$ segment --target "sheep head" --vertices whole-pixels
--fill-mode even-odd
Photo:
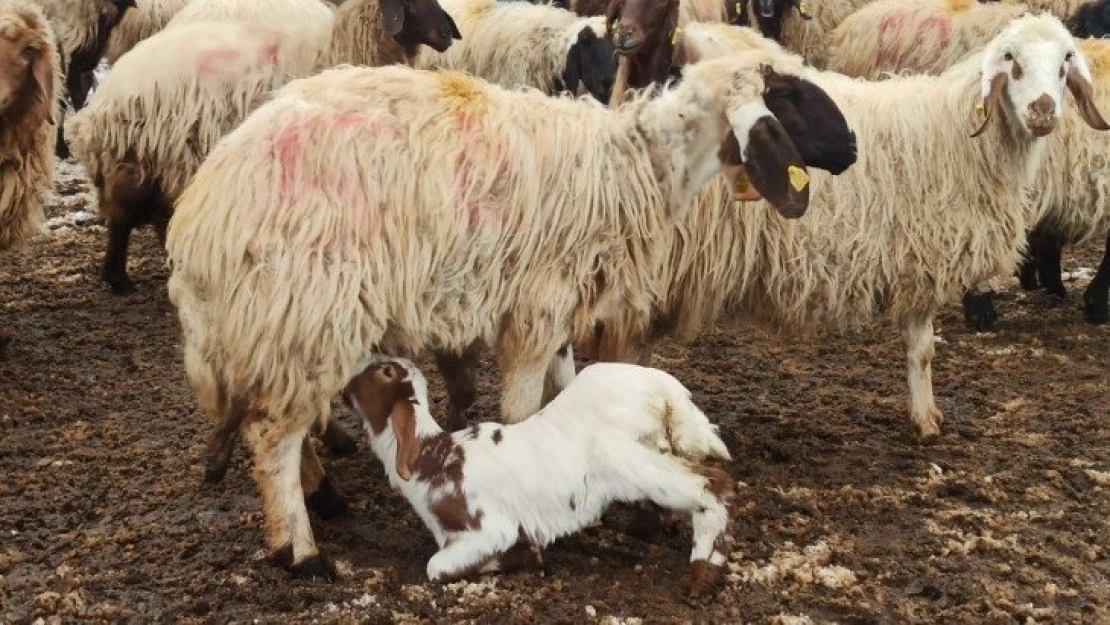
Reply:
[[[381,0],[383,26],[387,34],[391,36],[407,51],[414,52],[419,45],[426,45],[439,52],[444,52],[449,48],[454,40],[462,38],[454,21],[436,0]]]
[[[623,55],[631,55],[643,48],[653,49],[664,46],[673,39],[677,27],[679,14],[679,0],[611,0],[606,16],[607,31],[611,34],[613,43],[619,53]]]
[[[54,87],[55,83],[54,68],[55,49],[49,33],[49,27],[40,13],[14,13],[0,14],[0,115],[10,122],[40,110],[42,118],[53,125]]]
[[[982,134],[999,110],[1004,109],[1026,133],[1034,137],[1044,137],[1054,130],[1062,113],[1065,87],[1074,95],[1081,116],[1088,125],[1099,130],[1110,129],[1093,101],[1091,72],[1084,57],[1076,48],[1074,40],[1058,19],[1047,14],[1023,16],[1014,20],[985,47],[982,62],[981,90],[984,119],[972,136],[976,137]]]
[[[614,80],[616,68],[613,43],[603,36],[599,36],[591,27],[587,26],[578,33],[567,54],[566,66],[562,78],[565,88],[572,92],[576,92],[580,84],[596,99],[604,103],[609,102]]]

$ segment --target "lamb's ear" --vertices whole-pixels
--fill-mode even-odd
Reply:
[[[1069,63],[1069,68],[1067,72],[1066,83],[1076,101],[1079,113],[1083,120],[1093,129],[1104,131],[1110,128],[1100,112],[1094,102],[1092,82],[1090,71],[1085,59],[1080,53],[1074,53]]]
[[[384,28],[388,35],[395,37],[400,33],[404,25],[405,15],[404,0],[381,0],[381,6]]]
[[[401,479],[407,481],[411,479],[415,463],[420,454],[420,442],[416,435],[416,417],[413,402],[416,400],[409,397],[398,397],[395,401],[390,417],[397,443],[396,460],[396,471]]]
[[[40,49],[31,64],[31,77],[34,82],[36,96],[44,107],[47,121],[50,125],[55,125],[54,112],[55,103],[54,94],[54,76],[52,62],[53,51],[49,49]]]
[[[578,88],[580,83],[581,69],[580,52],[582,44],[580,34],[575,43],[570,48],[567,53],[566,64],[562,78],[565,90],[573,94],[577,94]]]
[[[785,129],[766,106],[761,102],[752,102],[729,111],[728,117],[737,141],[737,150],[743,163],[745,175],[752,185],[784,218],[797,218],[802,216],[808,208],[809,192],[809,179],[804,160]]]

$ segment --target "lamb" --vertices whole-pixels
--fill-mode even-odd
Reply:
[[[735,494],[733,481],[724,470],[703,466],[706,459],[731,460],[728,450],[708,418],[691,400],[690,392],[675,378],[660,370],[624,364],[602,363],[586,366],[563,391],[538,413],[516,425],[481,424],[454,434],[444,432],[430,415],[426,379],[410,360],[377,356],[359,365],[358,372],[344,390],[344,400],[362,419],[374,452],[382,463],[393,487],[402,492],[434,536],[440,549],[427,564],[427,576],[433,582],[450,582],[476,574],[510,570],[526,563],[531,553],[596,521],[611,503],[647,500],[693,517],[694,541],[688,587],[691,595],[701,595],[721,578],[726,560],[726,532]]]
[[[136,0],[136,8],[126,12],[112,33],[105,54],[106,61],[113,65],[127,52],[140,42],[161,31],[190,0]]]
[[[932,73],[945,69],[999,32],[1009,18],[1024,11],[1024,7],[1005,4],[970,4],[953,13],[950,2],[906,2],[902,0],[885,0],[866,7],[845,21],[835,32],[829,66],[850,75],[878,78],[890,71],[914,71]],[[1034,186],[1039,207],[1037,224],[1029,234],[1030,253],[1019,270],[1022,286],[1030,290],[1040,286],[1062,298],[1066,294],[1060,267],[1062,247],[1103,237],[1110,228],[1110,220],[1101,193],[1106,183],[1100,156],[1107,146],[1102,136],[1084,132],[1077,113],[1070,112],[1056,140],[1048,142],[1049,154]],[[963,298],[966,318],[980,330],[989,330],[998,319],[989,285],[976,285]],[[1101,272],[1084,293],[1084,308],[1087,319],[1095,324],[1107,322],[1107,273]],[[1101,108],[1109,107],[1105,72],[1095,71],[1094,100]],[[1079,43],[1087,56],[1096,60],[1096,69],[1104,65],[1105,43],[1093,41]],[[889,30],[885,24],[897,24],[896,35],[884,39],[875,34]]]
[[[186,371],[204,410],[232,423],[251,410],[242,427],[255,455],[255,474],[265,503],[268,543],[294,573],[327,575],[308,524],[301,494],[315,491],[314,480],[302,487],[297,475],[323,473],[310,447],[301,448],[309,427],[328,418],[331,400],[351,378],[362,355],[377,351],[414,356],[429,348],[456,352],[480,340],[497,350],[502,374],[502,415],[511,424],[537,411],[550,364],[559,389],[574,375],[555,354],[569,339],[586,335],[599,321],[628,308],[649,313],[656,297],[647,275],[696,192],[722,167],[745,169],[754,186],[786,217],[800,217],[806,206],[805,165],[789,135],[762,104],[763,77],[742,55],[692,67],[681,84],[656,99],[632,101],[614,112],[593,101],[550,98],[535,90],[506,90],[454,72],[428,72],[399,67],[333,69],[286,86],[215,147],[177,203],[166,243],[173,268],[168,289],[183,325]],[[734,135],[741,155],[720,149]]]
[[[78,160],[84,165],[99,193],[101,210],[109,222],[109,240],[102,275],[114,294],[129,293],[135,289],[126,269],[127,246],[133,227],[152,222],[161,235],[173,203],[214,144],[237,125],[269,91],[293,78],[305,76],[338,58],[338,50],[357,47],[359,53],[343,62],[412,60],[420,42],[442,50],[450,45],[454,28],[449,16],[432,0],[354,0],[345,3],[332,20],[331,12],[320,4],[316,20],[302,19],[289,28],[243,23],[186,23],[193,11],[176,16],[183,21],[149,38],[119,60],[95,94],[90,104],[67,124]],[[401,24],[391,20],[390,34],[383,33],[381,19],[401,15]],[[357,38],[354,47],[340,40]],[[136,119],[151,120],[142,124],[133,123]],[[187,9],[203,3],[196,0]]]
[[[44,196],[53,185],[54,169],[53,141],[58,112],[56,94],[60,89],[60,63],[52,29],[41,9],[29,0],[0,0],[0,252],[19,246],[32,236],[42,225]],[[11,335],[0,326],[0,355],[11,340]]]
[[[599,17],[578,17],[568,11],[550,6],[518,2],[509,3],[492,0],[444,0],[440,3],[454,19],[462,36],[461,41],[443,52],[426,49],[418,55],[415,66],[424,69],[452,69],[466,72],[506,87],[521,85],[533,87],[552,94],[566,90],[577,92],[580,84],[599,101],[608,102],[612,86],[614,70],[612,43],[607,39],[604,19]]]
[[[933,313],[972,284],[1012,270],[1023,244],[1023,236],[1031,211],[1023,191],[1042,159],[1045,142],[1036,138],[1052,130],[1062,110],[1063,75],[1078,103],[1079,115],[1092,128],[1108,128],[1092,99],[1089,67],[1058,20],[1047,17],[1024,17],[1010,23],[982,52],[938,76],[903,77],[874,83],[853,80],[831,72],[808,70],[798,74],[826,90],[843,109],[859,139],[860,161],[847,173],[833,179],[819,171],[812,181],[816,209],[803,220],[788,222],[765,218],[760,211],[739,211],[740,220],[721,215],[720,200],[696,202],[688,227],[714,235],[706,242],[692,239],[693,252],[674,251],[675,265],[689,267],[673,281],[673,308],[663,307],[652,326],[659,332],[682,326],[682,311],[698,311],[695,305],[720,292],[730,293],[738,313],[771,320],[791,328],[846,329],[884,313],[900,327],[906,346],[911,419],[922,439],[938,435],[941,416],[932,394]],[[975,142],[952,135],[972,122],[974,98],[982,96],[987,116]],[[1020,63],[1021,82],[1007,78]],[[942,220],[932,214],[939,209],[946,214]]]

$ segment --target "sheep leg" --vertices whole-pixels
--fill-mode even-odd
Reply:
[[[69,159],[71,155],[70,150],[64,136],[64,127],[65,115],[68,105],[65,99],[61,98],[59,102],[58,113],[56,137],[56,143],[55,154],[58,159],[63,160]]]
[[[1062,256],[1063,244],[1060,238],[1049,230],[1038,226],[1029,236],[1030,245],[1036,260],[1040,286],[1050,293],[1062,298],[1066,297],[1067,292],[1062,280]]]
[[[616,470],[623,484],[612,486],[616,492],[637,492],[640,498],[646,498],[658,506],[675,511],[689,512],[692,516],[694,543],[690,559],[689,591],[691,595],[699,595],[710,589],[723,575],[726,558],[724,543],[734,492],[733,481],[721,470],[707,470],[700,475],[679,459],[653,451],[631,440],[618,445],[608,456],[622,459],[610,467]]]
[[[135,286],[128,275],[126,266],[130,235],[133,228],[132,223],[113,220],[108,223],[109,236],[108,245],[103,266],[102,277],[110,287],[113,294],[127,294],[135,291]]]
[[[344,497],[337,492],[324,470],[317,454],[309,437],[305,437],[302,446],[300,468],[301,483],[302,489],[305,494],[305,502],[308,509],[317,513],[322,519],[330,519],[344,515],[348,510],[348,505]]]
[[[440,350],[435,351],[436,364],[445,381],[449,400],[449,414],[447,429],[453,431],[464,429],[468,424],[470,414],[476,402],[476,385],[473,372],[479,367],[480,343],[475,342],[460,353]]]
[[[1095,324],[1106,324],[1108,320],[1108,311],[1110,296],[1110,233],[1108,233],[1104,252],[1104,256],[1096,275],[1084,293],[1084,312],[1088,321]]]
[[[1021,287],[1025,290],[1030,291],[1035,290],[1039,287],[1039,283],[1037,275],[1037,264],[1033,249],[1031,246],[1023,251],[1021,260],[1018,271],[1018,276]]]
[[[428,562],[426,572],[430,581],[448,583],[476,575],[500,571],[502,557],[509,553],[515,546],[516,536],[507,536],[497,533],[478,530],[453,534],[446,541],[444,545]]]
[[[979,332],[991,331],[996,324],[999,316],[994,305],[994,293],[986,283],[974,287],[965,292],[962,302],[965,321],[971,324]]]
[[[931,364],[935,353],[933,320],[931,314],[926,316],[907,319],[901,325],[901,331],[906,350],[907,373],[910,395],[909,408],[911,420],[920,439],[938,436],[940,432],[939,427],[943,420],[943,415],[936,406],[933,392]]]
[[[554,357],[549,364],[545,379],[543,396],[541,401],[545,405],[569,385],[575,376],[574,354],[572,344],[568,342],[558,349]]]
[[[222,480],[227,470],[238,436],[238,432],[249,411],[249,405],[243,398],[236,398],[230,402],[226,401],[221,388],[221,396],[218,402],[222,409],[221,421],[212,434],[206,452],[206,459],[204,480],[209,483],[214,483]]]
[[[330,580],[334,578],[334,569],[318,550],[314,540],[302,489],[300,464],[305,440],[311,421],[287,419],[277,419],[259,411],[252,411],[243,424],[243,436],[249,443],[254,456],[254,477],[261,493],[265,518],[266,541],[272,552],[271,559],[297,577]]]
[[[541,409],[547,372],[558,350],[570,337],[564,336],[552,336],[551,332],[537,327],[533,323],[514,321],[506,330],[498,349],[502,379],[502,393],[501,408],[504,422],[510,424],[520,422]]]

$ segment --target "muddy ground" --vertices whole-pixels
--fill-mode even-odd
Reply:
[[[340,490],[349,496],[353,514],[331,522],[313,518],[318,541],[337,561],[343,577],[334,584],[295,582],[263,559],[258,499],[242,451],[221,486],[202,486],[201,455],[211,421],[199,412],[182,374],[177,319],[165,294],[163,256],[149,231],[138,235],[130,267],[140,290],[129,297],[111,297],[97,275],[105,236],[78,173],[67,169],[50,214],[50,231],[4,261],[0,275],[0,318],[18,337],[0,366],[0,613],[4,620],[258,621],[483,622],[904,622],[911,623],[1110,622],[1110,329],[1082,322],[1078,297],[1091,272],[1079,272],[1065,304],[1006,283],[999,332],[979,335],[966,328],[956,306],[944,311],[935,377],[938,401],[948,420],[938,443],[922,447],[912,438],[905,415],[900,343],[890,326],[878,326],[856,336],[804,341],[754,329],[730,328],[688,345],[667,345],[655,363],[678,376],[725,434],[745,505],[736,524],[728,584],[711,603],[689,604],[681,595],[691,537],[684,522],[669,527],[656,542],[642,542],[619,531],[628,511],[616,510],[602,524],[551,546],[545,569],[444,586],[424,583],[424,565],[435,549],[431,536],[388,485],[365,445],[355,458],[324,458]],[[1069,255],[1066,266],[1094,268],[1100,252],[1093,246]],[[494,379],[484,381],[481,407],[486,419],[495,416]],[[442,391],[433,389],[442,412]]]

